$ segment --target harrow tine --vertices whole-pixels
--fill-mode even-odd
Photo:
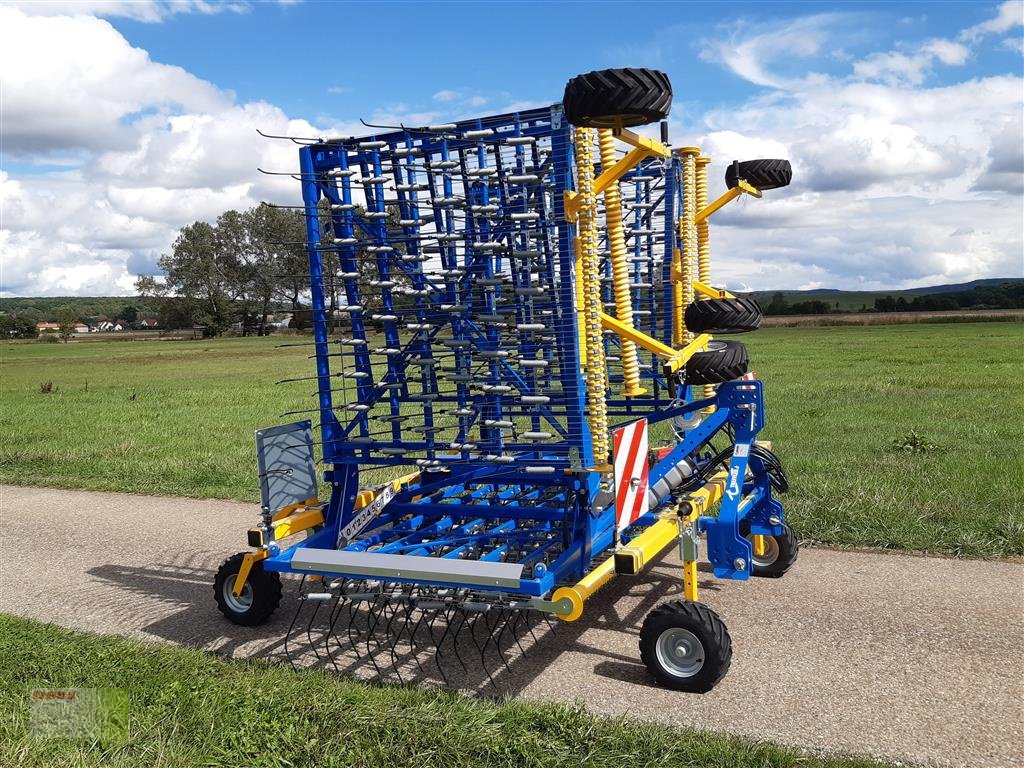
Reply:
[[[410,624],[412,616],[412,612],[416,610],[413,593],[413,588],[410,588],[409,599],[405,602],[403,620],[402,626],[398,633],[397,639],[400,640],[402,635],[408,628]],[[410,654],[421,675],[426,675],[425,671],[419,659],[419,655],[415,643],[415,637],[413,632],[410,632],[408,642]],[[414,624],[414,630],[416,625]]]
[[[521,643],[516,630],[520,621],[523,617],[524,611],[516,610],[511,629],[512,635],[513,638],[520,651],[521,655],[525,656],[526,652]],[[526,617],[527,628],[529,628],[529,617]]]
[[[470,625],[470,636],[480,656],[481,665],[493,688],[497,688],[486,661],[486,648],[489,643],[491,630],[488,616],[491,608],[490,604],[467,602],[462,606],[464,611],[472,611],[476,613]],[[482,617],[484,618],[485,634],[484,644],[481,645],[476,632],[477,625]]]
[[[466,623],[465,612],[458,606],[453,606],[452,612],[454,616],[458,616],[459,621],[453,637],[452,646],[458,661],[464,673],[468,673],[468,669],[459,651],[458,639],[461,632]],[[452,628],[451,619],[449,618],[447,627],[441,641],[443,643],[444,639]]]
[[[289,642],[293,630],[304,605],[305,600],[301,597],[306,578],[303,574],[299,584],[299,588],[300,598],[291,622],[286,632],[283,647],[285,655],[293,669],[297,669],[295,661],[292,657],[289,647]]]
[[[443,666],[440,662],[441,644],[434,641],[434,625],[443,611],[437,608],[433,613],[427,625],[428,631],[431,641],[435,648],[434,657],[434,663],[438,670],[446,687],[450,687],[450,683],[444,670]],[[442,644],[447,631],[448,624],[446,619],[446,629],[444,634],[442,634]]]
[[[495,644],[500,658],[507,671],[511,674],[511,670],[502,648],[502,638],[509,626],[511,618],[509,614],[515,611],[515,609],[503,609],[499,611],[499,617],[498,622],[501,623],[501,629],[497,634],[495,640]]]
[[[346,595],[345,585],[345,581],[342,580],[336,602],[332,609],[330,622],[325,640],[325,651],[333,666],[336,673],[340,673],[340,669],[335,659],[336,654],[331,652],[330,647],[330,641],[333,636],[338,651],[342,650],[341,642],[335,631],[335,626],[343,611],[343,605],[348,602]]]
[[[391,628],[400,608],[400,604],[405,596],[404,591],[396,597],[395,604],[385,627],[385,637],[388,643],[392,666],[400,682],[404,684],[404,680],[398,667],[397,662],[397,655],[395,650],[400,639],[400,633],[396,635],[392,633]]]
[[[318,665],[323,662],[312,638],[312,626],[319,611],[321,601],[317,599],[314,600],[315,605],[306,626],[306,635],[310,645],[310,647],[316,657]],[[308,594],[304,599],[309,600],[310,598]]]
[[[377,673],[378,677],[383,677],[382,671],[376,661],[374,653],[370,650],[370,643],[372,639],[379,620],[380,612],[384,609],[382,604],[379,608],[380,596],[374,598],[369,607],[367,636],[366,641],[366,652]],[[378,648],[380,647],[378,642]]]

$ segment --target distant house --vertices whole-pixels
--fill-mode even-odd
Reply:
[[[138,324],[140,328],[156,328],[158,325],[158,320],[154,318],[145,318],[139,320]]]
[[[125,329],[125,326],[119,321],[102,320],[102,321],[97,322],[96,327],[99,331],[105,332],[116,331],[121,331]]]
[[[55,332],[59,331],[60,326],[58,323],[42,322],[37,322],[36,325],[37,331],[41,333],[44,332]]]
[[[76,323],[74,326],[74,331],[77,333],[82,333],[82,334],[91,332],[89,326],[83,323]]]

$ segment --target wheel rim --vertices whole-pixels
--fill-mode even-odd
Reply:
[[[772,565],[779,559],[780,550],[778,542],[776,538],[772,536],[761,536],[764,543],[764,552],[761,556],[753,552],[751,560],[754,566],[761,567],[767,567]],[[749,537],[753,545],[753,536]]]
[[[240,595],[236,597],[233,593],[232,589],[235,581],[234,574],[223,582],[222,592],[225,604],[233,611],[240,614],[245,613],[252,607],[253,599],[253,591],[251,583],[247,580]]]
[[[698,637],[690,631],[680,627],[675,627],[666,630],[661,634],[657,642],[656,649],[658,660],[662,668],[675,677],[686,678],[691,677],[698,673],[704,665],[704,648]]]

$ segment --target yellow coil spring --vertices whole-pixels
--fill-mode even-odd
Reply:
[[[711,262],[708,219],[704,220],[697,224],[698,279],[706,285],[710,285],[711,277]],[[708,166],[711,161],[710,157],[697,157],[695,165],[696,174],[695,185],[696,190],[695,203],[698,211],[707,206],[708,202]],[[704,385],[703,390],[703,398],[713,397],[715,390],[714,385]]]
[[[616,318],[628,327],[633,328],[633,314],[629,272],[623,225],[619,184],[617,180],[604,191],[605,212],[612,276]],[[624,396],[635,396],[643,394],[647,391],[640,386],[640,371],[635,342],[621,338],[621,355],[624,383]],[[601,170],[609,168],[616,162],[615,139],[612,129],[598,129]]]
[[[603,309],[597,248],[598,243],[596,201],[593,190],[594,174],[592,150],[593,140],[593,129],[577,127],[575,131],[575,149],[577,188],[580,202],[577,234],[579,245],[581,273],[576,276],[582,283],[584,330],[586,354],[585,379],[587,384],[588,418],[591,431],[591,442],[595,462],[601,466],[608,461],[608,422],[606,401],[607,373],[600,316]]]
[[[692,283],[697,277],[698,237],[695,219],[697,209],[696,194],[696,158],[700,151],[695,148],[688,147],[682,149],[683,159],[683,200],[681,225],[682,252],[681,256],[682,310],[694,301],[694,289]],[[688,343],[695,336],[683,328],[683,342]]]
[[[708,220],[704,218],[697,226],[698,254],[698,279],[709,286],[711,278],[711,268],[709,242],[709,227]],[[707,157],[699,157],[696,161],[696,177],[695,181],[696,195],[696,208],[699,211],[708,205],[708,165],[712,160]]]

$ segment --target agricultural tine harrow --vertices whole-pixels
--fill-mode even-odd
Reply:
[[[422,588],[392,582],[357,582],[341,579],[320,583],[303,580],[293,617],[284,641],[284,655],[293,667],[318,666],[340,673],[358,674],[372,670],[375,677],[396,682],[433,682],[443,686],[500,692],[499,673],[513,674],[514,663],[544,636],[537,633],[537,624],[542,621],[540,612],[517,608],[514,600],[501,596],[475,594],[457,590]]]
[[[796,542],[775,495],[789,487],[781,462],[757,436],[764,424],[763,384],[751,375],[744,344],[714,337],[757,329],[761,315],[756,303],[711,286],[709,218],[730,201],[789,184],[789,162],[759,159],[729,165],[724,195],[709,199],[708,159],[696,147],[671,148],[663,122],[661,142],[632,132],[631,127],[665,120],[673,94],[665,74],[644,68],[588,72],[569,81],[561,105],[432,126],[373,126],[367,137],[291,138],[299,146],[299,169],[286,172],[301,183],[309,270],[305,282],[312,342],[313,371],[283,371],[279,381],[313,385],[312,400],[288,413],[312,418],[257,431],[262,518],[248,533],[250,549],[226,560],[213,585],[220,610],[236,624],[257,625],[274,613],[281,596],[280,573],[301,575],[299,599],[283,646],[289,661],[406,682],[434,679],[447,686],[500,688],[521,657],[563,621],[578,620],[591,597],[615,576],[642,578],[655,558],[675,544],[682,560],[683,594],[650,612],[640,632],[640,657],[660,683],[683,691],[707,691],[727,672],[732,643],[719,616],[698,601],[696,565],[702,549],[719,579],[782,575],[796,559]]]

